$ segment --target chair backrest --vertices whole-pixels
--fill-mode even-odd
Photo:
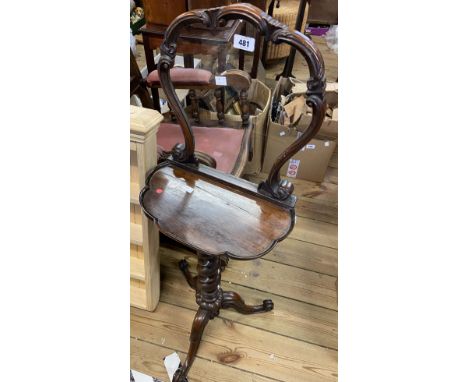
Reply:
[[[286,43],[297,49],[303,56],[308,64],[310,77],[307,82],[306,103],[313,111],[313,117],[309,126],[300,137],[282,152],[275,161],[266,180],[258,185],[258,192],[271,198],[278,200],[286,201],[292,197],[294,187],[290,181],[280,179],[279,170],[290,158],[307,144],[317,133],[320,128],[325,115],[326,104],[324,99],[326,82],[323,59],[320,53],[311,40],[300,32],[290,29],[253,5],[245,3],[238,3],[222,7],[207,9],[192,10],[179,15],[170,25],[166,31],[164,41],[160,48],[161,56],[158,67],[160,81],[169,103],[183,131],[185,143],[178,146],[173,151],[172,160],[194,166],[199,166],[194,155],[195,145],[194,137],[189,120],[177,96],[173,85],[170,79],[170,69],[174,66],[177,44],[177,39],[182,28],[192,24],[202,24],[209,28],[222,27],[228,20],[241,19],[253,25],[266,40],[276,44]]]

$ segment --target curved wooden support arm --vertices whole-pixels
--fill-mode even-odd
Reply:
[[[259,192],[279,200],[287,200],[293,192],[293,184],[286,180],[281,180],[279,173],[281,167],[314,137],[320,128],[325,114],[326,107],[324,97],[326,84],[323,58],[311,40],[301,33],[290,29],[255,6],[245,3],[237,3],[231,5],[203,10],[193,10],[180,15],[173,21],[166,31],[164,41],[161,47],[161,56],[158,67],[162,87],[175,114],[183,130],[185,144],[178,146],[173,154],[174,159],[181,162],[196,163],[194,152],[194,136],[187,117],[176,95],[173,85],[170,80],[169,71],[174,65],[176,50],[176,42],[182,27],[195,23],[201,23],[210,28],[222,27],[230,19],[242,19],[252,24],[266,40],[275,44],[286,43],[297,49],[304,57],[309,67],[310,77],[307,83],[306,102],[313,110],[313,117],[311,123],[304,133],[282,153],[278,157],[274,163],[266,180],[259,185]]]

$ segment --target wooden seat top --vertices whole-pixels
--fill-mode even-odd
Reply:
[[[289,209],[264,198],[254,192],[258,186],[242,179],[232,177],[237,184],[228,185],[221,180],[187,169],[169,165],[160,167],[148,178],[147,185],[141,192],[140,202],[146,214],[158,224],[161,232],[179,242],[187,245],[196,251],[212,255],[225,255],[238,259],[251,259],[260,257],[272,249],[277,242],[285,238],[294,225],[294,209]],[[206,171],[216,171],[207,168]],[[225,175],[227,180],[231,175]]]

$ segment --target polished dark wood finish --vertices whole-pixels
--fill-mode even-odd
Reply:
[[[166,166],[159,169],[151,178],[147,188],[143,193],[141,201],[145,212],[157,222],[160,229],[165,235],[202,253],[213,255],[225,255],[238,259],[252,259],[260,257],[267,252],[279,241],[286,237],[295,222],[293,212],[266,199],[261,199],[233,186],[227,187],[219,181],[210,178],[201,174],[180,168]]]
[[[229,258],[241,260],[256,259],[266,254],[280,241],[287,237],[294,226],[296,197],[292,194],[293,188],[291,183],[279,178],[279,169],[316,134],[321,125],[325,111],[325,83],[323,61],[321,55],[308,38],[296,31],[292,31],[254,6],[242,3],[214,9],[190,11],[178,17],[167,29],[164,42],[161,47],[159,78],[169,103],[181,126],[185,143],[176,145],[170,157],[149,173],[145,186],[139,195],[143,212],[158,225],[161,233],[188,247],[198,255],[197,277],[192,276],[185,260],[178,264],[189,284],[196,292],[196,301],[199,307],[192,325],[189,350],[186,358],[175,374],[173,382],[187,382],[187,375],[194,360],[205,328],[209,320],[217,316],[221,308],[232,308],[243,314],[267,312],[273,309],[273,302],[265,299],[261,305],[252,306],[246,304],[239,294],[221,289],[221,272]],[[177,38],[182,28],[194,23],[202,24],[209,29],[224,24],[229,20],[239,18],[252,23],[264,38],[276,44],[284,42],[294,47],[304,56],[309,67],[310,78],[307,84],[306,102],[313,110],[313,117],[308,130],[278,157],[266,181],[258,185],[200,164],[195,152],[195,141],[191,123],[177,97],[170,75],[170,70],[173,66],[177,48]],[[246,95],[241,88],[240,99],[243,118],[246,111]]]
[[[191,288],[196,291],[196,301],[199,306],[193,322],[190,338],[190,345],[188,353],[184,363],[180,365],[173,378],[173,382],[187,382],[187,375],[196,355],[205,327],[210,320],[218,316],[221,308],[225,309],[232,308],[242,314],[253,314],[271,311],[274,307],[272,300],[264,300],[261,305],[247,305],[237,292],[229,291],[223,291],[221,288],[221,273],[223,270],[223,261],[222,257],[198,254],[197,277],[193,277],[188,268],[188,263],[185,259],[179,262],[179,267],[183,272]]]
[[[167,29],[164,42],[161,46],[161,56],[159,68],[159,72],[162,85],[175,114],[183,129],[185,142],[174,155],[175,160],[196,165],[194,154],[194,144],[193,135],[188,120],[176,95],[172,84],[170,80],[169,71],[173,66],[177,47],[177,40],[181,30],[184,26],[194,23],[200,23],[213,28],[232,19],[242,19],[250,22],[258,28],[259,33],[274,44],[286,43],[297,49],[304,57],[309,67],[310,77],[307,83],[306,104],[313,109],[313,117],[310,125],[303,135],[289,146],[277,159],[273,165],[266,181],[259,186],[259,191],[265,193],[282,200],[288,199],[294,190],[291,182],[280,179],[279,172],[282,166],[297,152],[316,135],[322,123],[325,113],[324,95],[326,82],[325,77],[323,59],[311,40],[300,32],[291,30],[285,25],[272,18],[257,8],[249,4],[239,3],[229,6],[205,10],[199,10],[191,11],[179,16]]]

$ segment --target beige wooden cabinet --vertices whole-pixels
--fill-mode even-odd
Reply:
[[[163,117],[156,110],[130,106],[130,227],[130,301],[132,306],[151,311],[155,309],[159,301],[160,287],[159,236],[157,226],[147,219],[141,211],[138,198],[140,190],[144,185],[147,171],[157,164],[157,153],[156,134]]]

